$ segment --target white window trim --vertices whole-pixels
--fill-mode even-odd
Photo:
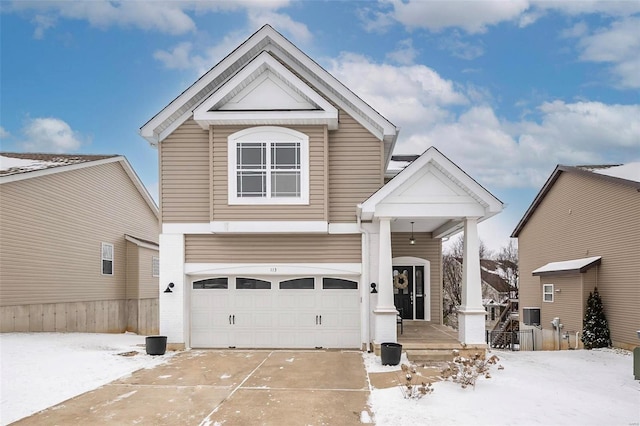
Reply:
[[[160,270],[159,256],[152,256],[152,263],[151,267],[152,271],[152,277],[159,277],[159,268]],[[157,262],[157,274],[155,270],[155,265]]]
[[[101,275],[106,276],[114,276],[115,274],[115,264],[114,257],[115,259],[114,245],[110,243],[106,243],[102,242],[101,245],[101,258],[100,267]],[[103,264],[104,260],[111,261],[111,274],[105,274],[104,271]],[[104,250],[105,246],[110,246],[111,248],[111,259],[105,258],[104,254]]]
[[[259,126],[242,130],[232,134],[228,138],[228,204],[233,205],[309,205],[309,139],[307,135],[289,128],[273,126]],[[293,197],[271,198],[269,194],[267,197],[237,197],[237,155],[236,144],[247,142],[300,142],[300,160],[301,164],[300,177],[300,197]]]
[[[542,296],[543,302],[548,303],[553,303],[554,301],[554,284],[552,284],[546,283],[548,284],[543,284],[543,289]],[[545,296],[550,294],[551,296],[551,300],[546,300]],[[550,288],[550,292],[547,291],[546,288]]]

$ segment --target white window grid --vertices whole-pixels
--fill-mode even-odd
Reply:
[[[159,277],[159,269],[160,271],[159,262],[159,257],[157,256],[153,256],[152,259],[152,277]]]
[[[114,275],[114,248],[113,244],[103,242],[101,245],[101,271],[102,275],[110,275],[108,276]],[[110,273],[105,272],[105,262],[110,262],[111,269]]]
[[[546,302],[552,303],[554,300],[554,285],[552,284],[543,284],[543,301]]]

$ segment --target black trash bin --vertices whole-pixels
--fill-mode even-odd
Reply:
[[[402,352],[402,345],[398,343],[381,343],[381,361],[382,365],[398,365],[400,361]]]
[[[145,338],[146,348],[146,353],[149,355],[164,355],[166,351],[167,341],[167,336],[149,336]]]

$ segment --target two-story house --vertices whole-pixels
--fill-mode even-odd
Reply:
[[[588,296],[597,287],[602,300],[610,331],[613,346],[631,350],[639,345],[637,332],[640,325],[640,161],[621,165],[568,166],[558,165],[541,189],[513,232],[511,237],[518,238],[520,281],[520,329],[533,329],[536,334],[536,347],[550,350],[584,347],[581,340]]]
[[[368,348],[371,343],[396,342],[397,303],[406,319],[442,323],[441,240],[463,228],[466,235],[464,296],[461,311],[460,340],[469,343],[483,344],[485,311],[482,305],[478,251],[477,223],[500,212],[503,204],[435,148],[430,148],[385,184],[385,172],[398,136],[397,128],[271,27],[266,24],[141,127],[140,133],[159,151],[161,236],[160,242],[160,330],[174,347],[211,347]]]

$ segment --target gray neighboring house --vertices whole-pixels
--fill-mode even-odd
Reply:
[[[136,332],[140,334],[156,334],[158,330],[158,208],[125,157],[116,155],[82,155],[11,153],[2,152],[0,158],[0,332],[31,332],[46,331],[69,332]]]
[[[596,286],[602,298],[614,346],[633,350],[640,343],[636,332],[640,327],[640,162],[611,166],[557,166],[519,223],[511,236],[518,238],[520,282],[520,329],[537,329],[536,348],[552,350],[582,347],[581,336],[587,299]],[[560,332],[550,323],[557,317],[562,325]]]

